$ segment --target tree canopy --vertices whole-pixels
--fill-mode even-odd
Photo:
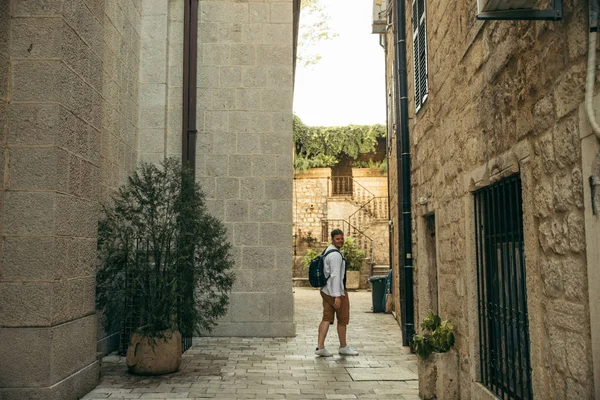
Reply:
[[[386,131],[382,124],[368,125],[328,126],[308,126],[303,123],[298,116],[294,115],[293,128],[295,151],[294,167],[299,173],[309,168],[330,167],[336,166],[344,154],[355,160],[362,154],[376,152],[377,137],[385,137]]]

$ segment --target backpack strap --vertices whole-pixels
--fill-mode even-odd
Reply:
[[[328,251],[325,249],[322,254],[323,258],[324,258],[331,253],[335,252],[339,253],[344,261],[345,261],[345,259],[343,255],[340,251],[336,249],[332,249]]]
[[[324,263],[325,261],[326,256],[332,253],[336,252],[340,254],[344,263],[346,262],[345,258],[341,252],[337,249],[332,249],[328,251],[325,249],[322,254],[323,260]],[[343,285],[345,290],[346,286],[346,268],[344,268]],[[329,278],[330,277],[326,277],[327,281]]]

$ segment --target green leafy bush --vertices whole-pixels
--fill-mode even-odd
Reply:
[[[349,271],[360,271],[362,265],[365,259],[365,251],[360,250],[355,240],[351,237],[346,237],[344,243],[344,244],[340,250],[344,257],[346,261],[346,269]]]
[[[423,321],[421,327],[424,331],[423,335],[414,334],[412,341],[413,349],[421,358],[425,359],[429,357],[431,353],[444,353],[448,351],[454,346],[455,340],[453,332],[453,326],[447,321],[442,321],[440,317],[429,310],[428,315]]]
[[[307,274],[308,272],[309,266],[311,261],[319,255],[320,253],[312,249],[309,249],[306,254],[302,260],[302,264]]]
[[[338,164],[340,159],[344,154],[356,160],[360,154],[372,153],[376,150],[377,138],[386,136],[385,126],[379,124],[373,125],[355,125],[326,127],[306,125],[294,114],[293,125],[293,134],[295,146],[295,154],[294,167],[298,173],[310,168],[332,167]]]
[[[126,321],[144,335],[156,337],[164,330],[179,330],[182,334],[191,336],[195,331],[210,331],[218,318],[226,313],[230,291],[233,283],[233,260],[224,225],[206,212],[203,194],[189,170],[182,168],[180,161],[171,157],[160,167],[145,162],[114,195],[112,204],[104,206],[104,216],[99,223],[98,247],[101,266],[97,274],[97,308],[103,311],[103,321],[107,327],[116,326]]]
[[[365,259],[365,252],[359,249],[355,241],[352,237],[346,237],[344,243],[344,244],[340,250],[346,261],[346,269],[349,271],[359,271]],[[310,264],[310,263],[314,258],[322,254],[310,248],[302,260],[302,265],[307,272]]]

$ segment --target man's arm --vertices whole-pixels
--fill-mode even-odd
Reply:
[[[344,295],[343,290],[343,259],[340,253],[334,252],[328,255],[327,260],[329,264],[331,273],[328,281],[329,289],[330,296],[338,298]],[[341,305],[341,300],[337,299],[335,301],[339,301]],[[335,308],[335,302],[334,305]]]

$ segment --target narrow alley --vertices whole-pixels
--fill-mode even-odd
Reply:
[[[145,377],[129,375],[123,357],[109,356],[102,361],[100,385],[82,399],[159,399],[163,400],[187,398],[254,399],[395,399],[418,400],[417,362],[415,356],[402,346],[401,330],[391,315],[371,313],[371,293],[364,291],[350,293],[351,309],[351,320],[348,330],[348,341],[361,352],[358,357],[343,357],[336,354],[331,358],[319,358],[313,354],[316,342],[316,333],[321,314],[320,296],[316,290],[305,288],[295,288],[295,317],[298,335],[294,338],[195,338],[193,347],[185,353],[180,371],[174,374],[154,377]],[[331,351],[338,346],[335,330],[331,328],[326,345]]]

